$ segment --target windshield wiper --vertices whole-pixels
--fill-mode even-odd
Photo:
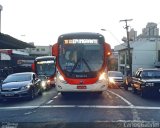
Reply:
[[[81,60],[81,58],[78,59],[78,60],[74,65],[70,73],[71,76],[73,72],[76,68],[78,64]]]
[[[81,59],[81,57],[75,64],[72,69],[70,73],[71,76],[72,74],[77,67],[80,61],[82,60],[87,67],[90,73],[92,71],[90,67],[84,58]]]
[[[84,58],[82,58],[82,59],[89,70],[91,72],[92,71],[90,67]]]

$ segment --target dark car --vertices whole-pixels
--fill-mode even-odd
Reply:
[[[15,98],[21,98],[26,97],[30,99],[34,99],[35,96],[39,94],[42,94],[42,90],[41,83],[40,79],[37,78],[35,73],[31,72],[25,72],[23,73],[17,73],[9,75],[2,83],[0,87],[0,94],[2,99]]]
[[[111,88],[115,88],[123,86],[124,81],[124,77],[122,73],[118,71],[108,71],[108,77],[109,87]]]
[[[160,69],[141,69],[143,68],[136,70],[135,76],[132,77],[131,88],[132,86],[132,92],[135,93],[139,92],[142,97],[157,96],[160,94]]]

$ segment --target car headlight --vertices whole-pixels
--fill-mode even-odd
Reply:
[[[99,77],[100,82],[102,80],[106,80],[106,73],[103,72]]]
[[[20,90],[28,90],[29,89],[31,85],[29,84],[20,88],[22,89]]]
[[[43,81],[41,83],[42,88],[45,89],[46,87],[46,83],[47,82]]]
[[[146,83],[146,86],[154,86],[154,83]]]
[[[115,82],[115,80],[111,77],[109,77],[109,82],[114,84]]]
[[[47,80],[47,83],[50,84],[51,80]]]

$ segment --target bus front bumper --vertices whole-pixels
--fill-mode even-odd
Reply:
[[[57,82],[56,84],[56,88],[58,92],[99,92],[106,91],[108,86],[106,81],[101,81],[103,82],[97,82],[93,84],[83,85],[73,85],[66,83]]]

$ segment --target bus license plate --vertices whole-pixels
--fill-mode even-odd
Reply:
[[[77,86],[77,89],[86,89],[86,86]]]

